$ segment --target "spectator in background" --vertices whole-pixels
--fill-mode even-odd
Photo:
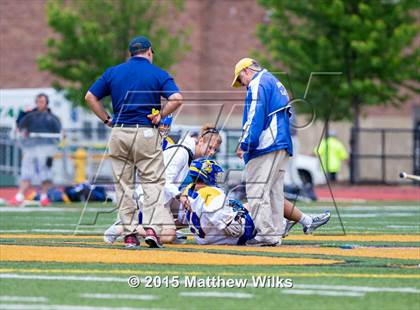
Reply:
[[[41,93],[36,96],[36,108],[28,112],[21,113],[18,117],[17,122],[17,127],[22,135],[21,144],[22,154],[21,179],[18,192],[10,202],[10,204],[17,206],[21,205],[24,201],[25,195],[33,182],[37,181],[41,181],[41,191],[40,202],[41,206],[49,206],[50,202],[47,195],[48,190],[52,185],[53,177],[52,173],[53,155],[55,154],[61,131],[61,123],[58,117],[52,113],[48,106],[49,100],[47,94]]]
[[[319,148],[315,148],[314,153],[320,156],[322,164],[327,173],[330,180],[335,182],[337,179],[337,174],[341,169],[342,160],[348,160],[348,153],[345,147],[341,141],[337,137],[335,131],[330,131],[327,139],[323,138],[319,146]]]

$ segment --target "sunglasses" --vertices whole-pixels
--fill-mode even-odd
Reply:
[[[212,134],[217,134],[220,132],[215,128],[211,128],[207,130],[200,136],[203,137],[207,134],[211,133]]]

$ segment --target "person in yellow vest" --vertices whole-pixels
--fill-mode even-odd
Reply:
[[[331,181],[337,181],[337,173],[341,170],[342,162],[348,159],[348,153],[343,143],[336,137],[336,133],[334,131],[330,131],[328,139],[323,138],[319,146],[319,148],[315,148],[314,153],[320,156],[322,164],[328,175]]]

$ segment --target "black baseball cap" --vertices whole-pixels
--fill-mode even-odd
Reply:
[[[132,55],[140,51],[145,51],[150,48],[152,47],[152,45],[150,41],[147,37],[143,36],[137,36],[131,40],[128,47],[129,51]],[[152,51],[154,54],[153,48]]]

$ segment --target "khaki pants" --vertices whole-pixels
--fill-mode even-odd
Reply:
[[[284,175],[287,165],[289,156],[285,150],[279,150],[255,158],[249,161],[246,166],[246,188],[247,198],[252,216],[256,227],[257,232],[256,241],[263,242],[274,243],[280,240],[283,229],[284,207]]]
[[[115,185],[116,189],[117,202],[119,210],[119,216],[124,228],[124,235],[133,234],[138,226],[138,214],[136,204],[133,198],[135,187],[134,168],[137,168],[139,179],[144,192],[144,202],[142,206],[144,228],[152,228],[159,236],[165,224],[173,225],[173,219],[163,204],[163,190],[165,182],[164,165],[161,144],[161,139],[157,129],[144,127],[136,128],[118,128],[112,128],[109,146],[109,150],[114,177],[116,181]]]

